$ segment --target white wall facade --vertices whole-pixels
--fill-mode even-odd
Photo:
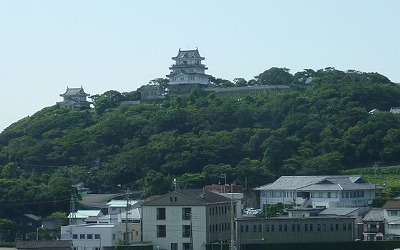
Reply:
[[[395,209],[391,210],[393,209],[388,210],[386,209],[384,210],[385,226],[385,232],[389,237],[390,238],[395,238],[399,239],[400,237],[400,210]]]
[[[300,193],[309,193],[310,202],[314,208],[319,207],[353,207],[370,205],[372,201],[375,197],[375,190],[343,190],[339,191],[335,190],[318,190],[316,191],[303,191]],[[275,204],[277,203],[302,205],[306,200],[296,190],[261,190],[260,199],[260,204]]]
[[[161,208],[161,206],[147,206],[143,208],[143,218],[142,216],[143,223],[143,241],[152,241],[155,249],[173,249],[170,244],[176,243],[177,247],[177,250],[184,250],[183,243],[190,244],[190,237],[183,237],[183,225],[192,225],[193,245],[193,249],[200,250],[205,248],[205,241],[207,237],[206,212],[206,206],[165,206],[166,212],[166,216],[165,220],[157,220],[157,208]],[[192,212],[192,220],[183,220],[182,218],[183,208],[187,208],[190,207]],[[166,225],[166,237],[157,237],[157,225]]]
[[[107,247],[111,247],[115,246],[120,242],[124,242],[124,236],[126,229],[126,225],[123,223],[119,223],[115,224],[95,224],[64,226],[61,229],[61,240],[73,240],[73,250],[101,250]],[[140,242],[140,234],[136,234],[134,229],[134,225],[130,224],[129,223],[128,228],[129,242]]]

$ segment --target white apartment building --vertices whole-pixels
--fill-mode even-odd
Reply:
[[[274,182],[254,189],[260,191],[260,202],[261,206],[268,204],[273,204],[282,203],[297,206],[318,208],[341,207],[351,207],[368,206],[376,196],[383,188],[366,181],[360,176],[282,176]]]

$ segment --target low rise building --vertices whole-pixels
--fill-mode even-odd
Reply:
[[[349,217],[321,216],[313,216],[311,217],[283,217],[261,218],[254,217],[246,218],[241,218],[236,220],[236,236],[237,240],[236,245],[237,249],[251,249],[251,245],[286,243],[306,243],[329,242],[349,242],[354,241],[355,218]]]
[[[100,250],[106,250],[113,249],[119,244],[126,244],[128,245],[135,242],[140,242],[140,234],[135,232],[137,232],[140,230],[140,226],[131,224],[119,223],[97,223],[93,224],[89,224],[73,225],[65,226],[61,227],[61,240],[67,240],[72,241],[72,250],[83,250],[87,249]]]
[[[171,192],[167,194],[155,197],[150,197],[142,203],[142,222],[143,241],[150,241],[159,249],[181,250],[198,249],[205,249],[206,244],[212,244],[216,242],[223,242],[227,243],[231,240],[233,225],[232,218],[236,216],[230,212],[236,209],[231,207],[233,203],[231,199],[207,190],[195,189],[197,190],[179,190]]]
[[[321,208],[338,207],[352,207],[369,206],[377,195],[383,188],[368,182],[360,176],[282,176],[274,182],[263,186],[258,187],[254,190],[260,191],[260,205],[281,203],[293,206]]]
[[[384,210],[380,208],[372,208],[364,217],[362,220],[363,230],[363,236],[362,240],[367,241],[371,241],[382,240],[384,239],[385,231],[385,225]]]
[[[91,221],[93,221],[93,217],[98,218],[104,215],[103,214],[101,211],[102,210],[78,210],[75,212],[71,212],[68,216],[68,218],[70,222],[69,224],[73,225],[86,224],[86,220],[91,217]]]
[[[394,200],[390,200],[386,202],[382,208],[383,208],[383,214],[385,221],[385,235],[387,239],[393,239],[400,240],[400,199],[396,199]]]

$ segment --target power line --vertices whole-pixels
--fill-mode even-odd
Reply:
[[[48,165],[50,166],[39,165],[23,163],[17,163],[18,166],[34,167],[47,168],[59,168],[68,167],[81,166],[94,164],[98,164],[98,160],[96,160],[94,161],[82,163],[71,164],[65,165]]]
[[[48,201],[32,202],[28,202],[14,203],[0,204],[0,206],[13,205],[25,205],[38,204],[55,203],[60,202],[69,201],[69,199],[64,199],[62,200],[56,200]]]

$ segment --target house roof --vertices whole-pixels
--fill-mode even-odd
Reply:
[[[60,94],[60,96],[78,96],[76,95],[85,96],[89,96],[89,94],[85,93],[85,90],[84,92],[83,87],[77,88],[71,88],[67,87],[66,92],[64,94]]]
[[[283,176],[272,183],[268,184],[255,188],[255,190],[297,190],[302,191],[325,190],[353,190],[372,189],[376,188],[374,184],[368,182],[361,178],[361,176]]]
[[[42,219],[38,216],[31,214],[24,214],[24,216],[30,218],[30,219],[38,221]]]
[[[142,206],[164,205],[165,206],[175,206],[190,205],[194,206],[199,205],[203,205],[219,203],[225,203],[230,202],[230,199],[214,192],[209,191],[201,189],[195,189],[191,190],[178,190],[171,192],[167,194],[156,197],[150,197],[142,202]]]
[[[89,217],[97,216],[102,215],[101,210],[78,210],[78,211],[74,213],[70,213],[68,216],[68,218],[85,219]]]
[[[385,209],[400,209],[400,200],[390,200],[386,202],[382,208]]]
[[[320,212],[319,215],[328,215],[345,216],[350,215],[352,213],[358,210],[360,208],[351,208],[333,207],[331,208],[327,208]]]
[[[112,200],[107,203],[107,206],[112,208],[113,207],[126,208],[127,204],[127,201],[125,200]],[[139,202],[136,200],[129,200],[129,204],[130,206],[134,205]]]
[[[72,241],[68,240],[61,240],[53,241],[55,240],[51,241],[20,241],[16,243],[16,248],[19,249],[51,249],[64,248],[68,248],[72,246]]]
[[[203,60],[205,58],[200,56],[198,49],[194,50],[180,50],[179,48],[178,55],[176,57],[172,57],[173,61],[174,60],[197,59]]]
[[[373,208],[366,214],[362,220],[362,221],[366,222],[370,221],[371,222],[383,222],[384,220],[384,211],[383,209],[379,209]]]

